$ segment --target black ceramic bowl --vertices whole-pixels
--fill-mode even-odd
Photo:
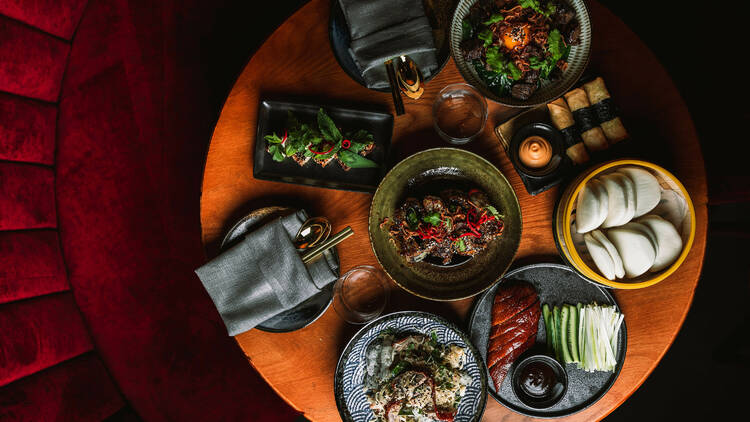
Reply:
[[[553,358],[543,354],[535,354],[527,357],[516,364],[511,375],[513,390],[518,399],[528,406],[537,409],[546,409],[558,403],[564,396],[567,390],[568,384],[567,374],[562,365]],[[535,365],[547,368],[551,373],[550,384],[544,393],[539,393],[535,394],[524,386],[524,370],[532,365]]]
[[[539,178],[549,175],[559,168],[564,158],[563,140],[560,132],[548,124],[536,122],[528,124],[518,129],[513,135],[509,149],[510,157],[517,169],[526,175],[533,178]],[[518,152],[521,143],[530,136],[538,136],[544,138],[551,144],[552,150],[552,157],[549,163],[545,166],[541,168],[531,168],[527,167],[521,162]]]

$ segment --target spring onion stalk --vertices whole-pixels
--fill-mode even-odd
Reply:
[[[544,321],[546,326],[548,349],[562,363],[576,363],[577,367],[589,372],[600,371],[614,371],[617,363],[618,335],[625,317],[612,306],[601,306],[595,303],[586,305],[579,303],[574,306],[566,304],[551,309],[547,303],[543,307]]]

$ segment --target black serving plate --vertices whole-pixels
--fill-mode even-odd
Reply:
[[[311,324],[326,312],[332,301],[332,283],[319,293],[306,300],[293,308],[279,314],[259,324],[255,328],[262,331],[278,333],[295,331]],[[260,227],[276,218],[296,212],[296,209],[276,206],[256,209],[238,221],[226,234],[221,245],[221,251],[226,250],[240,242],[246,234]],[[323,253],[329,254],[338,267],[338,255],[335,247]],[[339,275],[339,268],[336,268],[336,275]]]
[[[580,302],[586,304],[593,302],[603,305],[617,305],[612,295],[606,290],[583,279],[568,266],[558,264],[544,263],[521,267],[507,273],[501,282],[484,292],[476,301],[470,315],[468,329],[473,343],[486,363],[488,340],[491,322],[491,310],[497,288],[506,280],[521,280],[531,283],[537,290],[541,304],[560,305],[564,303],[573,304]],[[564,365],[568,378],[568,387],[564,396],[557,404],[545,409],[537,409],[527,406],[517,398],[513,390],[511,376],[515,367],[515,363],[504,380],[500,391],[496,391],[493,381],[488,383],[488,393],[501,404],[518,413],[539,418],[551,418],[567,416],[587,408],[603,397],[618,377],[625,359],[627,336],[624,320],[618,336],[617,365],[614,372],[586,372],[572,364]],[[543,320],[540,316],[536,345],[516,360],[517,364],[527,353],[544,352],[546,348],[546,332]]]
[[[432,27],[437,56],[438,68],[430,77],[426,78],[425,82],[429,81],[442,71],[450,58],[449,31],[452,16],[459,0],[424,0],[423,3],[427,17]],[[338,0],[332,0],[329,24],[329,37],[333,54],[342,69],[355,81],[365,87],[365,82],[349,51],[351,40],[345,17]],[[390,87],[376,90],[382,92],[390,92]]]
[[[375,149],[366,157],[379,164],[380,168],[363,168],[346,171],[342,169],[336,160],[331,161],[325,168],[310,160],[303,167],[290,158],[277,163],[266,150],[266,143],[264,136],[275,132],[281,136],[284,131],[288,112],[293,112],[301,122],[315,122],[320,105],[316,105],[267,100],[262,100],[259,107],[257,130],[255,146],[253,176],[258,179],[337,189],[370,192],[374,191],[386,172],[388,154],[393,128],[393,116],[385,112],[360,110],[346,108],[323,106],[325,111],[344,132],[365,129],[374,135]]]

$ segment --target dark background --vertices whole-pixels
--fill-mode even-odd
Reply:
[[[750,289],[750,163],[748,156],[750,113],[747,107],[748,46],[750,42],[750,26],[746,11],[737,8],[745,2],[626,1],[602,0],[604,4],[624,21],[651,49],[669,72],[687,104],[699,133],[709,180],[709,231],[706,261],[690,312],[680,333],[660,364],[634,395],[608,417],[606,421],[697,419],[749,419],[743,409],[750,398],[750,339],[750,314],[748,304]],[[201,59],[208,95],[202,107],[215,111],[214,123],[234,80],[252,54],[282,21],[306,2],[301,0],[275,0],[271,2],[255,2],[239,0],[218,0],[212,16],[204,18],[196,53]],[[634,78],[649,78],[646,73],[630,75]],[[212,127],[206,127],[206,139],[210,138]],[[607,30],[595,26],[594,33]],[[300,34],[300,42],[304,42],[304,34]]]

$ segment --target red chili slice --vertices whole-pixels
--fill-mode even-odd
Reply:
[[[342,148],[347,149],[349,149],[351,145],[351,141],[347,139],[343,139],[341,144]]]
[[[331,152],[336,147],[333,144],[329,150],[324,152],[318,151],[316,151],[312,149],[312,145],[309,145],[308,148],[309,151],[317,155],[325,155]]]

